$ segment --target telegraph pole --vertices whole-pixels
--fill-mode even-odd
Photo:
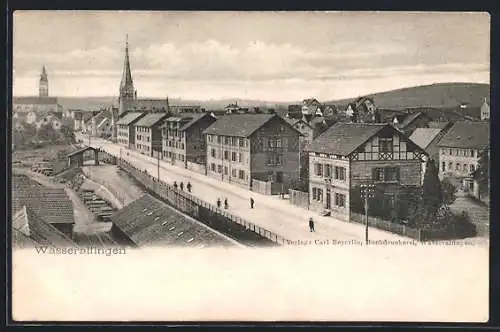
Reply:
[[[376,186],[373,184],[363,184],[359,187],[361,187],[361,195],[364,199],[365,219],[365,241],[368,246],[368,232],[369,228],[368,217],[369,199],[374,197],[375,190]]]

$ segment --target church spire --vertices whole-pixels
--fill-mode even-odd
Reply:
[[[132,97],[134,92],[133,83],[130,66],[129,57],[129,56],[128,33],[126,36],[125,54],[124,63],[123,73],[120,86],[120,93],[123,97],[124,94],[132,93]]]
[[[46,70],[45,65],[43,65],[42,70],[42,72],[40,76],[39,87],[39,97],[48,97],[48,78]]]

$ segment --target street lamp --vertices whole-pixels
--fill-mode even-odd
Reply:
[[[368,230],[369,226],[368,221],[368,206],[369,208],[368,201],[369,199],[374,197],[376,186],[373,184],[362,184],[361,186],[360,184],[361,192],[361,197],[364,198],[365,208],[365,223],[366,221],[365,228],[365,241],[367,245],[368,243]]]

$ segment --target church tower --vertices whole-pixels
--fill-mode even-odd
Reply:
[[[123,73],[120,85],[119,98],[119,115],[121,115],[132,107],[134,102],[136,98],[136,92],[134,89],[129,59],[128,36],[128,34],[126,38],[125,55]]]
[[[47,75],[45,66],[42,67],[42,72],[40,76],[39,85],[39,97],[48,97],[48,77]]]

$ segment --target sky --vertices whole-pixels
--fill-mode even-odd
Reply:
[[[202,100],[230,98],[253,99],[272,101],[295,101],[313,97],[324,101],[352,97],[405,87],[443,82],[466,82],[489,83],[490,57],[490,16],[486,13],[360,12],[138,12],[98,11],[16,11],[14,15],[13,38],[13,95],[18,96],[36,95],[42,65],[46,66],[49,79],[49,95],[54,96],[117,96],[123,69],[125,40],[128,33],[131,70],[138,97],[176,98]]]

